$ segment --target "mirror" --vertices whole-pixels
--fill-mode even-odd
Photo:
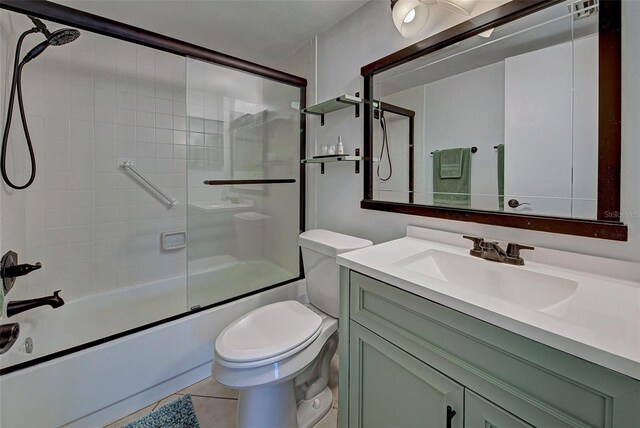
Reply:
[[[603,7],[592,0],[573,2],[537,2],[540,8],[517,19],[504,17],[521,5],[506,4],[476,18],[477,26],[469,21],[363,68],[366,98],[370,105],[365,118],[365,145],[368,149],[369,174],[365,179],[365,200],[362,207],[394,211],[394,205],[401,212],[444,217],[443,211],[457,212],[458,219],[498,224],[506,218],[511,227],[539,228],[518,224],[518,218],[536,218],[539,225],[547,218],[573,219],[584,222],[603,222],[605,228],[616,225],[619,200],[611,202],[606,213],[607,200],[601,196],[615,192],[619,196],[619,177],[605,176],[602,155],[614,154],[619,143],[619,121],[600,128],[602,118],[619,110],[619,93],[603,92],[600,86],[604,76],[611,76],[611,65],[601,56]],[[602,237],[603,233],[591,231],[584,235]],[[572,233],[568,222],[561,233]],[[429,206],[431,210],[411,209]],[[602,183],[618,184],[606,188]],[[604,19],[611,20],[607,9]]]

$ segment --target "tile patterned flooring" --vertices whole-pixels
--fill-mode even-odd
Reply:
[[[224,387],[218,383],[210,377],[173,394],[155,403],[114,422],[104,428],[119,428],[149,413],[156,408],[162,405],[175,400],[185,394],[190,394],[196,414],[201,428],[236,428],[236,414],[238,391]],[[337,428],[338,404],[338,358],[337,353],[332,359],[329,385],[333,394],[333,406],[329,412],[314,428]]]

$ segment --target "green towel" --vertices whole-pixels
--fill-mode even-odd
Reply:
[[[504,212],[504,176],[505,172],[504,171],[505,151],[504,153],[505,148],[504,144],[498,144],[497,147],[497,161],[498,183],[498,188],[499,210]]]
[[[434,204],[466,208],[470,207],[471,165],[471,148],[455,148],[457,149],[438,150],[433,153],[433,182]],[[459,159],[460,173],[457,178],[456,175],[454,165],[456,159]],[[443,171],[443,160],[446,166]]]
[[[448,150],[442,150],[440,153],[440,178],[446,179],[453,178],[462,178],[463,149],[450,149]]]

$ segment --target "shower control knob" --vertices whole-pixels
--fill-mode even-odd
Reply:
[[[41,268],[42,264],[39,262],[33,265],[29,264],[18,264],[18,255],[13,251],[8,251],[2,258],[0,262],[0,277],[2,281],[5,294],[9,292],[13,286],[17,277],[23,276],[33,271]]]
[[[41,268],[42,264],[38,261],[35,265],[27,264],[23,264],[15,265],[6,269],[4,272],[5,275],[10,278],[14,278],[26,275],[33,271]]]

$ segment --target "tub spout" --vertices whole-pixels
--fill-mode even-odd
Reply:
[[[59,295],[60,290],[56,290],[52,296],[48,296],[32,299],[8,302],[6,310],[7,317],[11,317],[25,311],[27,311],[41,306],[48,305],[55,309],[65,304],[63,299]]]

